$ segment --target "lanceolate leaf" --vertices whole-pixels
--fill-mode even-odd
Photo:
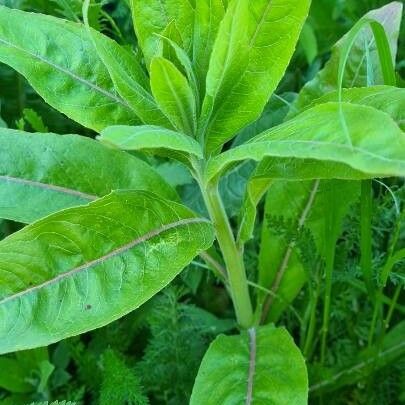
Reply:
[[[54,214],[29,226],[0,242],[0,353],[4,353],[41,346],[103,326],[137,308],[164,287],[200,252],[209,248],[213,241],[212,227],[208,221],[197,217],[185,207],[144,191],[119,191],[83,207],[71,208]]]
[[[308,387],[308,381],[304,359],[288,333],[285,329],[272,326],[268,326],[243,332],[240,336],[229,336],[221,335],[212,343],[204,357],[194,386],[190,404],[195,405],[205,404],[210,405],[224,404],[222,405],[245,404],[303,405],[307,403]]]
[[[106,147],[91,139],[75,135],[37,134],[30,134],[14,130],[0,129],[0,217],[22,222],[29,223],[56,211],[69,207],[85,204],[116,189],[138,189],[152,191],[170,199],[176,199],[176,193],[152,168],[142,161],[128,154]]]
[[[140,150],[151,151],[156,153],[170,156],[172,153],[179,152],[181,156],[187,157],[191,155],[201,159],[203,158],[202,151],[200,145],[192,138],[183,134],[160,127],[144,125],[135,127],[127,126],[115,126],[109,127],[102,131],[101,135],[98,139],[103,142],[110,143],[124,150]]]
[[[199,91],[201,96],[204,96],[205,92],[205,83],[211,54],[221,21],[225,13],[225,8],[222,0],[197,0],[194,25],[193,61],[193,65],[195,70],[199,86]]]
[[[245,144],[224,153],[210,160],[207,170],[207,179],[211,180],[223,172],[232,164],[239,161],[249,159],[260,161],[268,157],[258,168],[257,177],[268,178],[281,178],[293,180],[328,178],[355,179],[390,176],[405,176],[405,135],[388,115],[369,107],[345,103],[326,103],[305,111],[294,119],[262,133]]]
[[[135,113],[143,123],[161,125],[171,127],[169,120],[165,116],[159,109],[150,92],[148,79],[140,64],[137,60],[135,56],[119,45],[114,41],[102,35],[88,26],[87,15],[87,10],[90,0],[86,0],[84,11],[86,26],[99,56],[105,65],[118,92],[123,99],[128,103]]]
[[[155,55],[158,48],[159,38],[155,34],[161,34],[168,25],[173,21],[182,37],[183,47],[186,51],[190,51],[193,32],[194,10],[191,4],[190,0],[130,0],[135,30],[148,66],[151,60]]]
[[[154,57],[151,63],[151,82],[152,92],[160,108],[166,115],[177,130],[186,134],[193,136],[195,132],[196,110],[196,101],[192,90],[187,80],[177,68],[169,61],[160,57]]]
[[[343,87],[353,87],[366,86],[370,84],[383,84],[380,66],[380,62],[374,37],[370,28],[365,27],[355,42],[351,50],[346,66]],[[324,94],[331,91],[337,90],[338,86],[339,60],[340,61],[346,46],[346,41],[350,32],[338,41],[333,48],[331,57],[323,69],[316,75],[314,79],[308,82],[300,93],[295,105],[298,110],[299,110]],[[402,4],[399,2],[392,2],[379,9],[371,11],[364,16],[364,18],[374,20],[382,24],[388,37],[391,53],[394,59],[397,52],[397,44],[402,14]],[[373,73],[373,77],[369,77],[371,72]]]
[[[206,137],[207,152],[215,152],[240,129],[257,119],[282,77],[293,53],[302,25],[306,17],[310,2],[306,0],[260,0],[253,2],[246,0],[237,0],[230,3],[220,27],[211,56],[206,85],[206,94],[203,105],[201,131]]]
[[[52,106],[81,124],[97,131],[109,125],[118,124],[138,124],[139,120],[127,102],[118,95],[110,78],[107,70],[98,56],[88,32],[84,26],[45,15],[28,13],[0,6],[0,61],[9,65],[25,76],[34,89]],[[105,40],[109,46],[111,41],[99,35],[100,41]]]

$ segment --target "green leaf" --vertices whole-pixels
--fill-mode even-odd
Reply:
[[[178,132],[155,126],[148,126],[143,126],[132,127],[128,126],[115,126],[109,127],[102,131],[98,138],[101,142],[110,143],[123,150],[143,150],[162,155],[173,156],[173,152],[177,152],[186,159],[191,155],[200,159],[203,158],[201,147],[194,139]]]
[[[118,191],[86,206],[66,209],[28,226],[0,242],[0,353],[4,353],[46,345],[105,325],[123,316],[141,305],[169,283],[197,254],[209,248],[214,238],[211,224],[205,219],[199,218],[184,206],[161,198],[154,194],[143,191]]]
[[[191,398],[190,405],[245,404],[303,405],[307,403],[308,383],[306,368],[304,359],[288,333],[284,328],[276,328],[272,325],[256,329],[252,329],[237,336],[219,335],[208,349],[201,364]]]
[[[376,177],[405,176],[405,135],[388,115],[369,107],[345,103],[328,103],[313,107],[299,115],[294,119],[269,130],[255,137],[251,141],[211,159],[207,167],[207,180],[213,180],[225,171],[232,164],[239,161],[249,159],[260,161],[268,157],[257,169],[256,176],[262,178],[300,180],[322,178],[360,179]]]
[[[160,57],[154,57],[151,63],[151,82],[152,92],[160,108],[166,115],[177,130],[186,134],[193,136],[195,132],[196,112],[196,101],[193,92],[190,87],[187,80],[172,62]]]
[[[347,61],[343,83],[343,87],[360,87],[369,85],[372,78],[371,84],[384,84],[380,67],[380,61],[377,48],[372,30],[368,27],[364,27],[360,35],[357,36]],[[294,106],[299,110],[324,94],[338,89],[338,79],[340,63],[344,54],[347,49],[347,40],[358,27],[356,26],[339,40],[332,49],[332,54],[330,59],[322,70],[310,81],[305,85]],[[388,38],[392,56],[394,61],[397,50],[397,45],[402,13],[402,4],[399,2],[392,2],[376,10],[371,11],[362,18],[365,20],[373,20],[379,22],[384,28]],[[372,72],[373,78],[369,77]]]
[[[369,87],[362,87],[347,89],[343,89],[342,94],[342,101],[350,103],[363,105],[372,107],[388,114],[392,117],[403,130],[405,129],[405,89],[391,86],[371,86]],[[303,108],[302,112],[319,104],[337,101],[339,96],[338,91],[333,91],[322,96]],[[288,116],[290,118],[296,115],[296,111],[290,110],[294,112]]]
[[[84,7],[84,18],[89,35],[93,42],[99,56],[107,69],[114,84],[119,94],[129,105],[142,122],[146,124],[153,124],[171,127],[170,123],[163,113],[159,109],[150,92],[149,83],[148,79],[140,64],[135,56],[112,40],[96,31],[88,26],[87,13],[90,0],[86,0]]]
[[[98,56],[90,37],[85,27],[71,22],[40,14],[29,13],[0,6],[0,61],[9,65],[23,75],[46,102],[72,119],[87,127],[98,131],[109,125],[120,124],[138,124],[139,120],[127,102],[120,97],[116,92],[107,70]],[[109,46],[112,41],[100,36],[100,41],[105,39]]]
[[[199,89],[199,94],[203,97],[205,93],[205,87],[206,77],[209,65],[210,57],[219,28],[221,22],[225,14],[225,8],[222,0],[196,0],[196,7],[194,25],[193,56],[193,65],[196,73]]]
[[[173,21],[182,37],[182,46],[188,53],[191,49],[193,30],[194,10],[189,0],[130,0],[134,25],[137,37],[146,60],[147,67],[158,50],[159,39],[155,34],[161,34],[169,24]]]
[[[65,208],[85,204],[116,189],[137,189],[153,191],[168,199],[176,199],[176,193],[152,168],[142,161],[128,154],[106,147],[91,139],[75,135],[37,134],[30,134],[14,130],[0,129],[0,217],[22,222],[29,223],[49,214]]]
[[[257,119],[284,74],[294,50],[303,23],[307,15],[310,1],[306,0],[259,0],[252,3],[247,0],[236,0],[230,4],[222,21],[212,53],[206,83],[206,94],[203,105],[200,132],[204,135],[208,153],[217,151],[225,142],[233,137],[240,129]]]

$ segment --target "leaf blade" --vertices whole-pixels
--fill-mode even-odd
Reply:
[[[113,193],[84,207],[71,208],[54,214],[27,227],[0,242],[0,268],[4,275],[0,284],[0,353],[41,346],[105,325],[138,307],[166,285],[201,251],[209,247],[213,240],[212,227],[206,219],[199,218],[180,204],[170,202],[148,192],[138,191],[123,191]]]
[[[31,134],[9,129],[0,129],[0,217],[6,218],[25,223],[29,223],[49,214],[64,208],[85,204],[109,193],[115,189],[140,189],[159,192],[165,198],[176,199],[176,193],[150,166],[138,159],[125,153],[105,147],[91,139],[75,135]]]

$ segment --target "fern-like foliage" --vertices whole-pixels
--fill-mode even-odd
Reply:
[[[99,405],[123,404],[130,405],[145,405],[149,404],[149,400],[145,395],[138,376],[134,369],[126,365],[124,359],[116,352],[112,350],[107,350],[103,356],[102,369],[103,367],[103,376],[100,393]]]

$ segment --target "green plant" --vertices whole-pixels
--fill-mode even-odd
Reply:
[[[205,1],[130,1],[138,48],[136,53],[93,29],[88,17],[89,0],[84,2],[83,24],[0,7],[0,60],[20,72],[51,106],[100,135],[94,140],[74,135],[34,134],[0,128],[0,217],[30,225],[0,241],[0,354],[48,345],[105,325],[139,307],[172,281],[198,254],[228,289],[241,333],[233,336],[218,335],[205,354],[191,397],[191,404],[253,403],[302,404],[307,402],[308,382],[304,358],[286,330],[267,323],[276,321],[308,280],[310,301],[301,324],[302,334],[301,349],[308,360],[314,353],[316,317],[319,299],[323,300],[320,346],[320,367],[326,364],[335,250],[346,214],[361,196],[361,268],[371,297],[377,297],[369,347],[383,347],[389,335],[373,340],[380,317],[383,287],[402,250],[396,253],[396,239],[392,242],[379,289],[373,285],[370,251],[371,178],[405,176],[404,90],[396,87],[394,64],[402,5],[396,2],[364,16],[333,49],[329,63],[303,88],[281,124],[257,134],[260,122],[243,134],[238,133],[258,119],[287,69],[309,9],[309,0]],[[175,190],[142,158],[147,154],[178,161],[187,168],[201,195],[209,218],[194,212],[182,204]],[[247,278],[245,249],[254,234],[257,206],[266,193],[266,203],[256,281]],[[245,171],[242,203],[237,208],[237,226],[233,228],[220,186],[242,167]],[[106,352],[104,361],[128,378],[128,367],[112,352]],[[25,112],[25,120],[32,126],[44,125],[37,115]],[[133,401],[145,402],[137,377],[132,378],[136,387]],[[118,395],[105,380],[102,388],[105,396]],[[117,401],[129,400],[124,392]],[[321,298],[321,278],[326,279]],[[150,357],[159,360],[150,346]],[[248,161],[259,162],[247,169]],[[395,16],[387,23],[386,14]]]

